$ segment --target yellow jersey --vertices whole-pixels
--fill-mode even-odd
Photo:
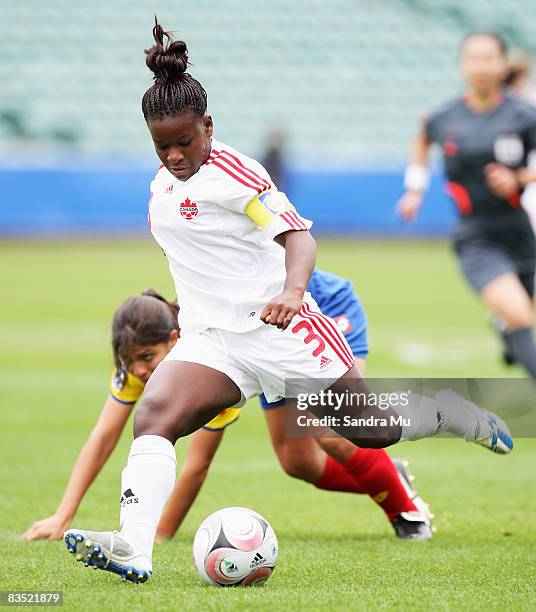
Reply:
[[[110,393],[113,399],[119,403],[126,405],[133,406],[142,395],[145,385],[141,380],[129,373],[126,376],[117,370],[113,370],[110,385]],[[235,422],[240,415],[240,408],[228,408],[223,410],[202,428],[214,431],[225,429],[229,425]]]

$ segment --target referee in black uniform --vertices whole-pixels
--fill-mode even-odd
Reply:
[[[413,146],[410,163],[405,174],[405,193],[398,204],[398,212],[408,222],[416,217],[429,181],[427,166],[429,148],[435,142],[442,148],[448,182],[447,189],[456,204],[460,217],[453,235],[453,245],[466,279],[495,314],[508,353],[536,379],[536,347],[532,331],[534,320],[533,303],[536,247],[534,235],[527,214],[521,206],[520,197],[525,186],[536,179],[536,172],[527,167],[536,156],[536,109],[511,94],[503,92],[502,87],[507,70],[506,45],[500,36],[492,32],[473,32],[463,40],[460,57],[460,68],[467,84],[466,95],[445,105],[427,119]]]

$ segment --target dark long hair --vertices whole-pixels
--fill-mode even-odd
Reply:
[[[115,366],[122,379],[126,380],[128,366],[133,346],[144,346],[158,344],[169,340],[170,333],[174,330],[179,331],[178,319],[179,305],[175,302],[169,302],[162,296],[152,289],[147,289],[140,295],[127,298],[115,311],[112,322],[112,347]]]

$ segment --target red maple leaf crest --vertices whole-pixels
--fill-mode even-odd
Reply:
[[[184,202],[180,203],[180,212],[181,216],[188,220],[195,218],[198,213],[197,203],[193,202],[187,197]]]

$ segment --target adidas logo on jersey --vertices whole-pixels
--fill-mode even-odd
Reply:
[[[250,564],[250,568],[254,568],[259,566],[266,562],[266,560],[258,551]]]
[[[129,504],[135,503],[139,503],[138,499],[135,495],[130,488],[123,492],[123,493],[120,500],[120,506],[123,507]]]
[[[174,185],[172,184],[170,185],[165,189],[165,193],[167,193],[169,194],[173,192]]]
[[[333,361],[327,357],[323,355],[322,356],[320,360],[320,369],[323,369]]]

